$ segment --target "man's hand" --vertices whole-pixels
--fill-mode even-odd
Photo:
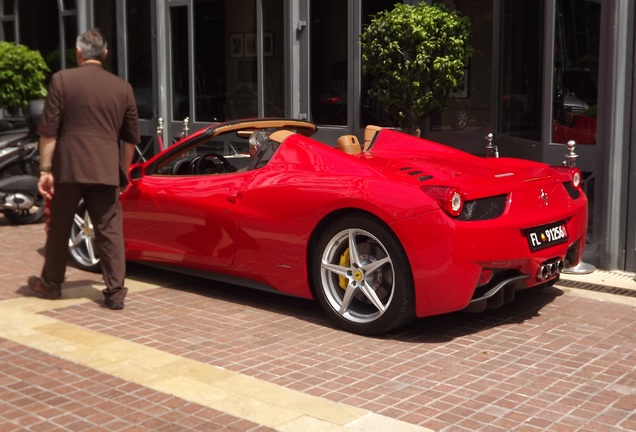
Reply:
[[[121,195],[127,191],[129,189],[130,185],[128,183],[127,185],[121,186],[119,188],[119,195]]]
[[[54,192],[54,180],[53,175],[49,172],[44,172],[40,174],[38,185],[38,189],[40,193],[44,198],[49,199],[53,196]]]

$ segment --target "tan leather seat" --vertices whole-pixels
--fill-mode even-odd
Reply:
[[[347,153],[352,154],[356,154],[361,152],[362,148],[357,137],[354,135],[343,135],[338,138],[337,143],[337,148]]]
[[[382,127],[374,125],[369,125],[365,127],[364,136],[364,143],[363,150],[366,151],[369,149],[371,143],[375,137],[378,132],[382,129]]]

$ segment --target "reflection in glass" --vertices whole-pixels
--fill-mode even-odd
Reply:
[[[126,3],[127,13],[127,19],[128,45],[127,49],[128,59],[128,81],[132,85],[140,119],[152,119],[154,111],[153,96],[153,67],[151,55],[152,51],[152,33],[150,20],[144,18],[151,16],[150,0],[130,0]]]
[[[56,1],[28,0],[21,0],[16,3],[14,11],[20,33],[18,36],[20,43],[31,48],[36,48],[42,55],[45,61],[51,70],[52,73],[61,69],[60,62],[61,57],[60,48],[65,42],[58,37],[60,35],[59,20],[59,9]],[[65,30],[76,36],[77,36],[77,28],[69,28]],[[73,49],[73,58],[74,56],[75,42],[69,48]],[[37,10],[37,14],[32,12]],[[30,31],[26,29],[36,29]],[[10,2],[4,1],[5,4]]]
[[[14,21],[3,21],[2,23],[3,29],[2,27],[3,36],[5,41],[14,42],[15,42],[15,26]]]
[[[475,132],[492,130],[492,39],[493,17],[491,0],[452,1],[452,6],[462,14],[470,19],[472,32],[472,43],[474,51],[465,70],[464,78],[456,90],[451,94],[450,105],[448,109],[442,113],[436,112],[431,118],[431,131],[465,131]],[[449,1],[444,2],[448,7]]]
[[[95,23],[94,27],[98,28],[108,43],[108,49],[109,53],[103,65],[105,69],[116,74],[118,73],[117,54],[117,38],[118,32],[124,30],[117,28],[118,24],[116,18],[116,0],[105,0],[95,3],[93,14]],[[66,62],[68,67],[69,62],[75,63],[74,46],[75,48],[75,36],[71,36],[73,40],[72,44],[67,47],[73,49],[73,54],[70,56],[67,50]],[[74,30],[72,34],[76,32]]]
[[[257,0],[262,2],[263,26],[257,26],[257,15],[256,0],[239,0],[230,2],[221,0],[193,0],[194,31],[194,84],[195,112],[192,120],[199,122],[213,122],[244,118],[256,117],[260,115],[273,116],[282,116],[284,96],[283,33],[283,0]],[[257,29],[262,27],[263,49],[259,54]],[[263,71],[263,88],[259,88],[258,76],[261,58]],[[181,52],[183,72],[186,73],[187,51]],[[264,113],[259,111],[259,103],[264,99]]]
[[[194,2],[194,15],[195,85],[195,121],[204,122],[210,122],[219,121],[225,118],[223,111],[226,74],[226,49],[228,45],[226,38],[225,8],[225,2],[219,1],[203,1],[199,0]]]
[[[226,3],[225,24],[227,31],[227,38],[222,46],[230,52],[222,58],[225,59],[222,83],[225,87],[225,92],[221,107],[221,115],[223,119],[236,119],[258,116],[258,95],[259,91],[257,79],[256,32],[256,5],[255,0],[243,0]]]
[[[190,100],[189,95],[188,52],[188,34],[187,7],[182,6],[170,8],[171,39],[171,55],[172,85],[172,111],[173,119],[179,121],[190,116],[189,109]]]
[[[65,30],[65,63],[64,68],[68,68],[77,66],[76,52],[77,24],[77,19],[76,15],[70,15],[63,17],[63,21]],[[109,52],[109,57],[111,55]],[[108,43],[110,44],[110,40]]]
[[[553,91],[553,116],[552,143],[566,143],[572,139],[578,144],[596,144],[596,108],[598,93],[597,86],[600,31],[600,3],[586,0],[557,0],[556,9]]]
[[[264,77],[264,100],[265,116],[276,117],[282,117],[285,115],[284,108],[284,66],[283,43],[283,19],[284,15],[283,4],[283,0],[268,0],[263,2],[263,55]]]
[[[360,110],[361,114],[360,118],[361,122],[359,126],[363,128],[367,125],[392,126],[382,106],[379,106],[377,102],[368,96],[368,90],[371,86],[371,80],[367,75],[362,76],[361,108]],[[391,10],[396,2],[393,0],[365,0],[362,4],[362,25],[363,29],[369,25],[374,15],[383,10]]]
[[[13,15],[14,13],[14,2],[12,1],[5,1],[3,2],[2,3],[3,8],[2,13],[4,15]]]
[[[310,11],[311,23],[311,57],[310,61],[311,67],[310,93],[312,114],[311,119],[318,124],[333,125],[347,125],[347,119],[348,64],[347,49],[347,30],[348,26],[347,15],[347,2],[340,0],[311,1]]]
[[[499,95],[499,128],[501,133],[514,137],[540,142],[541,132],[542,85],[543,69],[543,33],[544,1],[530,0],[502,0],[501,27],[501,49]]]

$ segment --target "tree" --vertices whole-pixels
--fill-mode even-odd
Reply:
[[[12,111],[27,106],[29,101],[46,97],[47,90],[45,86],[46,74],[49,70],[40,53],[25,46],[5,41],[0,41],[0,106]]]
[[[393,123],[410,133],[418,135],[422,122],[436,110],[448,109],[449,93],[456,89],[463,76],[467,61],[472,52],[470,41],[470,20],[455,11],[449,11],[442,3],[431,6],[423,2],[416,5],[396,4],[393,10],[378,12],[360,36],[362,55],[362,70],[372,82],[369,93],[385,110]]]

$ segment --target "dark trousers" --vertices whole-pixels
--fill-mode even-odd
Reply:
[[[115,186],[66,183],[56,183],[53,196],[50,203],[50,216],[45,247],[45,260],[41,275],[41,282],[48,287],[60,286],[64,280],[68,256],[68,243],[75,215],[79,202],[83,199],[92,222],[104,280],[107,292],[118,291],[124,287],[125,271],[125,259],[122,226],[122,215],[119,197],[119,187]]]

